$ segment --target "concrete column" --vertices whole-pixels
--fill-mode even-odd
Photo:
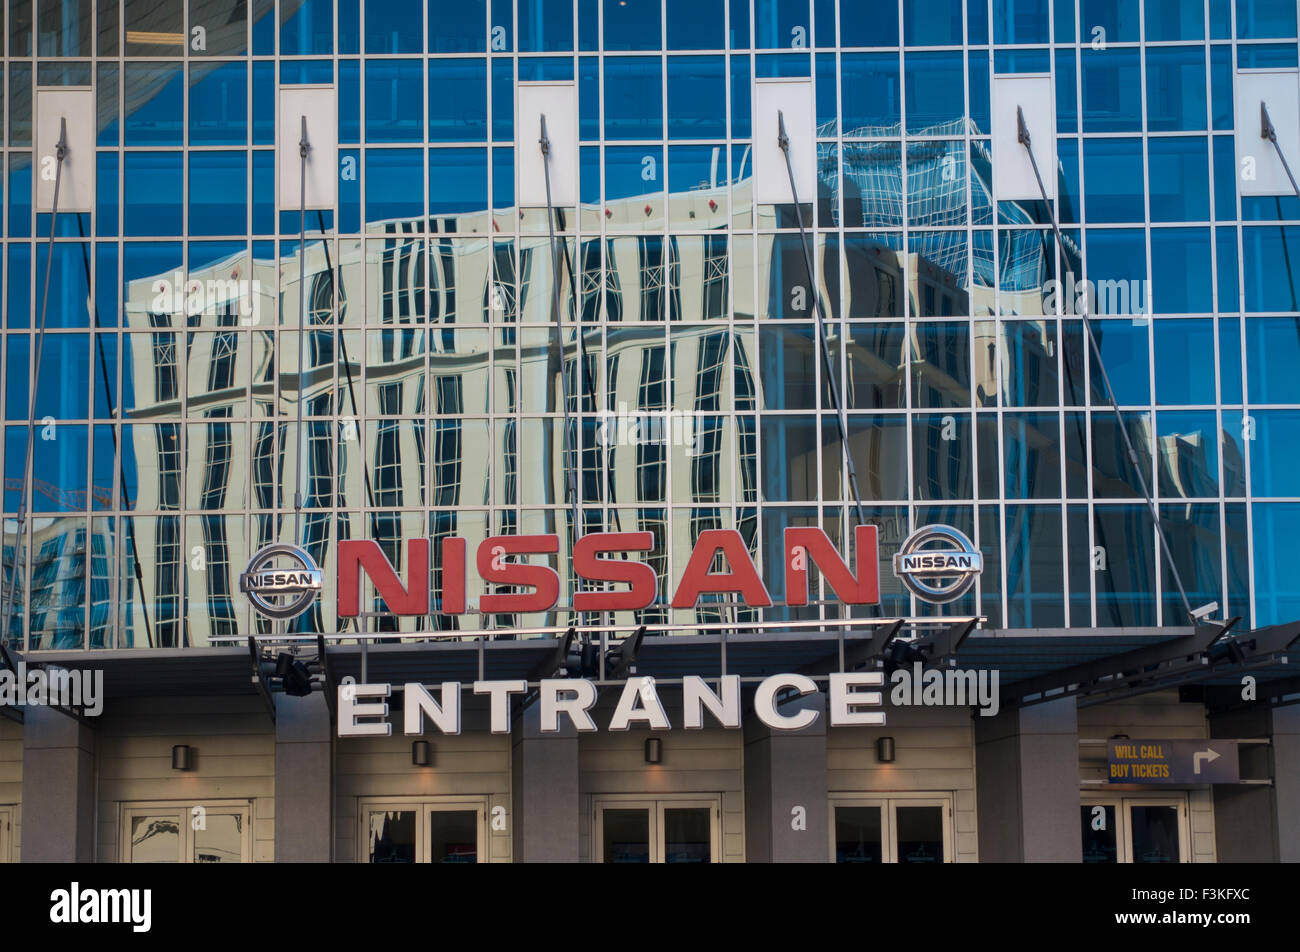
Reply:
[[[333,735],[325,694],[316,692],[306,697],[294,697],[283,694],[276,694],[275,795],[275,861],[329,863],[333,855],[333,803],[332,762]]]
[[[975,717],[977,812],[979,856],[980,862],[1081,862],[1079,755],[1076,701],[1071,697],[1055,701],[1007,710],[993,717]]]
[[[1274,785],[1217,785],[1213,787],[1215,819],[1216,853],[1219,862],[1300,862],[1300,704],[1273,708],[1261,707],[1209,714],[1210,731],[1213,738],[1270,738],[1270,746],[1243,746],[1239,748],[1242,778],[1272,777]]]
[[[94,862],[95,766],[95,737],[93,729],[45,705],[25,707],[23,733],[22,862]]]
[[[518,862],[577,862],[579,858],[580,827],[582,810],[579,801],[579,746],[577,733],[568,718],[561,718],[559,732],[541,733],[539,707],[535,701],[526,707],[515,721],[512,742],[512,801],[513,861]]]
[[[828,862],[830,858],[829,808],[827,777],[826,694],[819,692],[782,706],[779,711],[786,716],[807,708],[818,712],[818,717],[808,727],[798,731],[771,730],[750,711],[746,718],[744,760],[746,861],[751,862]]]

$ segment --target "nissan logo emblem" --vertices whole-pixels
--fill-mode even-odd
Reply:
[[[929,603],[947,603],[955,600],[968,592],[983,569],[982,555],[962,532],[947,525],[934,525],[917,529],[905,539],[893,560],[895,574],[914,595]]]
[[[277,620],[287,620],[298,616],[308,609],[323,588],[322,572],[308,552],[294,545],[278,543],[267,546],[255,554],[239,579],[240,591],[246,594],[254,607],[261,615]]]

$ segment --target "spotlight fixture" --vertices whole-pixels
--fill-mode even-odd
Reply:
[[[274,675],[281,680],[285,693],[291,696],[302,697],[310,695],[312,691],[311,675],[306,665],[287,652],[281,652],[277,657]]]
[[[417,740],[412,743],[411,753],[412,765],[418,767],[430,767],[433,763],[433,752],[430,742],[422,740]]]
[[[657,737],[651,737],[646,739],[644,746],[644,759],[647,764],[660,764],[662,761],[662,740]]]
[[[180,771],[188,771],[193,769],[195,762],[197,752],[195,748],[184,745],[175,745],[172,749],[172,769]]]
[[[876,745],[877,757],[878,761],[882,763],[892,763],[895,759],[895,738],[888,736],[884,736],[877,739]]]

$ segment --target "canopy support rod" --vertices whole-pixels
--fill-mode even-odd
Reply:
[[[1270,141],[1277,153],[1294,191],[1300,198],[1300,188],[1281,149],[1278,141],[1277,134],[1265,105],[1261,100],[1261,138]]]
[[[790,142],[786,130],[783,111],[778,111],[778,144],[784,156],[809,283],[809,292],[812,298],[825,374],[836,413],[836,419],[847,465],[847,470],[850,487],[855,503],[858,524],[865,524],[865,513],[860,492],[848,435],[846,414],[841,396],[838,377],[827,337],[819,290],[815,275],[811,242],[804,225],[800,200],[797,190],[790,151]]]
[[[310,147],[307,134],[306,117],[302,115],[299,147],[300,161],[300,235],[299,256],[300,262],[299,285],[298,358],[298,381],[296,407],[297,449],[295,461],[294,522],[294,545],[301,545],[301,519],[303,500],[301,476],[303,459],[307,443],[304,436],[303,417],[303,407],[305,400],[305,318],[308,289],[305,262],[306,165]]]
[[[47,317],[62,171],[67,152],[66,117],[60,117],[60,137],[55,147],[56,164],[51,218],[40,315],[34,341],[34,364],[30,386],[25,457],[17,516],[17,524],[9,583],[4,597],[3,628],[0,632],[0,646],[8,643],[12,614],[16,598],[20,568],[24,563],[24,547],[23,542],[28,512],[28,496],[32,479],[34,448],[36,403],[39,387],[44,336]]]
[[[1158,509],[1121,412],[1104,364],[1088,310],[1087,294],[1085,291],[1079,312],[1104,390],[1104,395],[1110,404],[1129,459],[1136,474],[1144,497],[1151,512],[1165,561],[1178,590],[1185,613],[1195,623],[1190,603],[1178,569],[1171,552]],[[1026,148],[1044,204],[1051,207],[1032,146],[1030,134],[1021,107],[1017,106],[1018,141]],[[1053,208],[1050,219],[1059,248],[1064,255],[1064,240]]]
[[[560,256],[554,224],[550,171],[551,145],[547,131],[545,114],[540,117],[540,135],[539,144],[542,153],[547,204],[548,233],[551,248],[553,293],[552,298],[552,313],[556,328],[563,409],[564,435],[562,450],[570,500],[571,514],[571,531],[575,541],[581,534],[579,486],[576,473],[576,462],[571,444],[573,440],[569,394],[569,385],[565,364],[562,314],[561,309]]]

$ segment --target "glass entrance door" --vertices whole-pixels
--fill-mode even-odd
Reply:
[[[1086,863],[1177,863],[1189,861],[1186,795],[1172,798],[1143,798],[1088,799],[1081,806],[1082,859]]]
[[[362,800],[359,809],[363,849],[362,860],[371,863],[474,863],[487,861],[486,802],[483,798],[457,798],[449,799]]]
[[[657,800],[610,799],[597,800],[595,807],[595,844],[593,858],[606,863],[716,863],[719,853],[719,805],[716,799],[696,800],[661,799]]]
[[[0,807],[0,863],[7,863],[12,862],[13,816],[13,807]]]
[[[122,805],[120,817],[120,861],[134,863],[235,863],[251,861],[251,807],[246,803],[208,803],[195,805],[171,803],[127,803]]]
[[[833,799],[833,858],[836,863],[941,863],[951,861],[951,798],[945,795],[918,797],[844,797]]]

